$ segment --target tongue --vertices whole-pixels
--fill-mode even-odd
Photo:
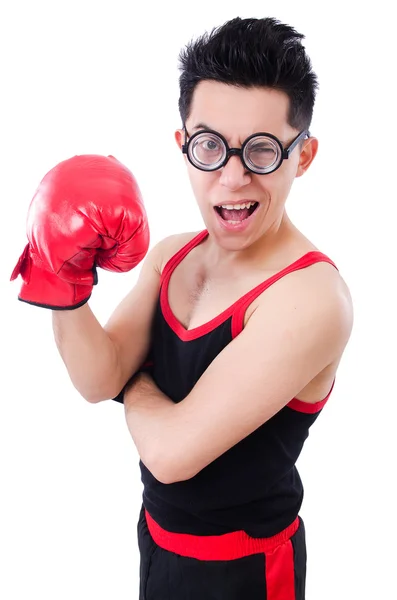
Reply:
[[[221,217],[225,220],[228,221],[241,221],[245,219],[249,216],[249,209],[245,208],[244,209],[230,210],[222,208],[220,210]]]

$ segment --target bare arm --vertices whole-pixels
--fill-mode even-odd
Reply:
[[[87,304],[75,310],[65,311],[53,311],[53,328],[56,344],[67,369],[72,383],[86,400],[93,403],[115,397],[129,379],[138,369],[145,359],[149,348],[151,325],[159,290],[160,280],[160,266],[162,253],[162,241],[147,254],[137,284],[118,306],[103,328]]]
[[[86,304],[76,310],[64,311],[53,311],[53,328],[56,344],[74,386],[87,401],[92,402],[111,397],[112,388],[118,369],[118,361],[116,347],[96,318],[89,306]]]

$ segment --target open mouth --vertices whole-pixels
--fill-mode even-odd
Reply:
[[[215,209],[222,219],[231,223],[237,223],[241,222],[245,220],[252,215],[259,206],[259,202],[248,202],[237,205],[239,204],[233,206],[229,205],[225,205],[215,206]]]

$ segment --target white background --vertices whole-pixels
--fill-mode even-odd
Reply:
[[[395,579],[396,544],[395,447],[396,394],[395,239],[395,96],[392,91],[396,60],[393,21],[384,1],[366,9],[366,3],[274,2],[258,1],[137,3],[123,0],[12,1],[0,13],[1,272],[0,554],[0,599],[5,600],[101,600],[138,598],[138,554],[136,531],[142,491],[136,450],[126,428],[122,406],[112,401],[90,406],[73,388],[53,341],[50,312],[16,301],[20,282],[9,284],[9,276],[26,242],[25,221],[28,205],[39,180],[56,163],[77,153],[113,154],[133,170],[143,192],[151,225],[152,243],[171,233],[203,227],[172,132],[179,126],[177,57],[181,47],[193,37],[233,17],[277,17],[306,35],[305,44],[321,83],[311,132],[320,139],[320,152],[308,173],[294,184],[288,203],[289,215],[303,233],[335,261],[350,288],[355,306],[355,327],[330,400],[311,432],[298,464],[306,492],[301,514],[306,523],[308,552],[307,600],[397,598]],[[102,271],[90,305],[102,324],[137,279],[139,269],[122,276]]]

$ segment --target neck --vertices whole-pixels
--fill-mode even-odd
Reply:
[[[298,231],[285,212],[280,220],[272,224],[262,236],[251,243],[247,240],[247,246],[242,248],[232,249],[221,246],[213,236],[209,235],[207,242],[207,256],[208,264],[214,267],[224,267],[243,266],[247,264],[263,263],[263,261],[267,261],[280,254],[281,248],[288,247],[291,241],[296,238]]]

